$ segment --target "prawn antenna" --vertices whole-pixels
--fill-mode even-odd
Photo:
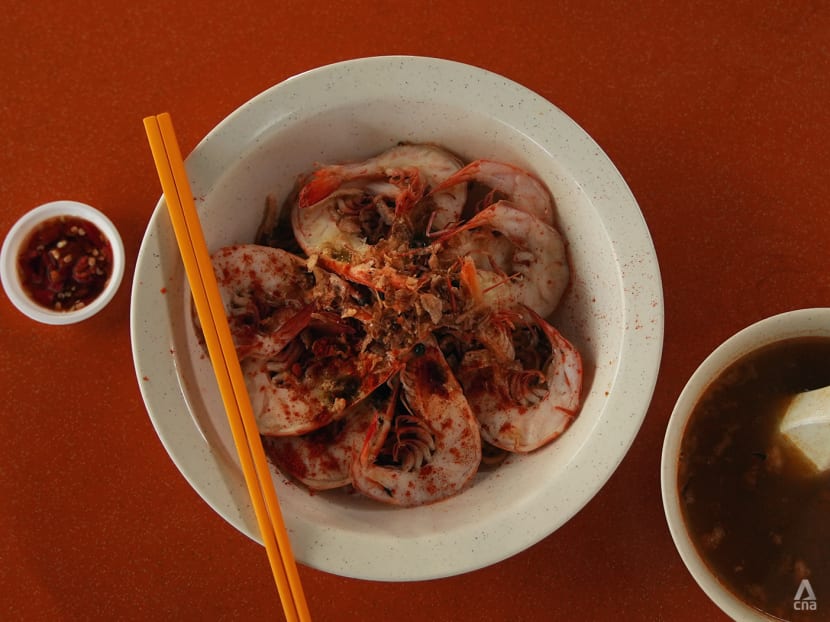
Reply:
[[[491,285],[484,289],[482,293],[486,293],[498,287],[506,284],[513,280],[522,277],[521,273],[517,272]]]

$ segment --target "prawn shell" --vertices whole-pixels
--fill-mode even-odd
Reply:
[[[498,390],[481,390],[481,385],[486,381],[474,370],[467,374],[462,373],[465,387],[479,387],[466,393],[481,427],[482,438],[488,443],[505,450],[516,453],[528,453],[547,445],[562,435],[578,416],[580,406],[583,372],[581,357],[577,349],[552,326],[532,310],[528,310],[552,345],[552,356],[544,370],[547,383],[547,393],[544,399],[531,406],[518,405],[502,397]]]
[[[416,181],[411,188],[400,188],[402,196],[395,199],[398,207],[413,200],[419,200],[427,196],[433,203],[435,225],[440,229],[459,220],[467,198],[467,187],[454,188],[444,186],[444,182],[462,170],[462,161],[452,153],[440,146],[426,143],[401,143],[365,161],[324,166],[317,169],[305,180],[300,189],[297,207],[304,209],[321,204],[338,190],[346,186],[369,189],[374,182],[382,181],[386,187],[397,185],[389,183],[394,177],[405,171],[417,171],[422,188]]]
[[[455,495],[466,487],[478,468],[481,460],[481,437],[478,424],[460,386],[438,347],[429,345],[423,354],[413,356],[401,373],[401,386],[411,410],[422,422],[434,439],[435,450],[430,460],[407,473],[392,466],[383,466],[375,463],[380,448],[384,446],[390,431],[391,409],[383,421],[376,420],[370,428],[359,457],[352,465],[352,482],[355,489],[374,500],[393,505],[407,507],[430,504]]]
[[[351,466],[361,447],[367,431],[376,414],[376,410],[370,400],[365,400],[357,405],[340,421],[331,423],[320,429],[305,435],[279,437],[269,436],[264,437],[263,444],[267,455],[281,471],[299,481],[311,490],[322,491],[348,486],[351,481]]]
[[[475,284],[476,297],[484,304],[494,309],[507,309],[518,306],[528,306],[544,318],[550,316],[558,306],[570,280],[570,271],[564,239],[556,228],[530,213],[520,209],[508,201],[502,200],[488,206],[467,221],[442,235],[439,239],[444,264],[457,257],[468,263],[471,258],[475,265],[475,277],[465,279]]]
[[[310,302],[313,280],[304,260],[284,250],[253,244],[225,246],[214,253],[211,260],[239,360],[251,357],[267,357],[277,354],[303,328]]]
[[[386,224],[393,227],[392,220],[405,219],[415,205],[429,209],[432,216],[424,219],[431,226],[442,228],[459,221],[467,197],[466,188],[453,188],[426,194],[427,190],[438,186],[461,168],[461,160],[439,146],[424,144],[399,144],[366,161],[347,164],[324,166],[315,171],[303,184],[291,208],[291,225],[296,239],[303,251],[326,268],[352,281],[380,290],[390,284],[396,287],[406,287],[408,277],[385,265],[373,245],[354,227],[343,227],[337,211],[338,202],[364,195],[372,196],[384,189],[395,188],[395,213]],[[399,187],[388,181],[405,170],[414,172],[413,187]]]
[[[441,191],[475,182],[504,197],[519,209],[538,218],[551,226],[555,224],[553,199],[547,188],[536,176],[525,170],[508,163],[494,160],[480,159],[471,162],[441,183],[435,191]]]
[[[376,290],[381,290],[390,283],[399,287],[405,286],[408,278],[387,266],[378,265],[373,247],[358,235],[344,233],[330,217],[327,199],[312,206],[292,209],[292,223],[297,241],[305,253],[314,258],[320,266],[354,283],[361,284]]]
[[[290,378],[284,383],[278,385],[273,382],[265,360],[252,360],[243,364],[243,373],[260,434],[268,436],[292,436],[310,433],[344,417],[350,408],[361,401],[389,379],[399,369],[399,364],[388,359],[367,355],[355,357],[338,369],[327,369],[324,377],[318,377],[308,383]],[[337,396],[331,391],[344,379],[355,379],[358,383],[356,390],[347,398]]]

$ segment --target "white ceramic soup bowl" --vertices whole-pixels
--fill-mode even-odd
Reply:
[[[533,172],[548,185],[556,202],[558,227],[567,240],[573,281],[552,322],[580,349],[586,367],[582,413],[558,441],[528,455],[513,456],[497,470],[479,474],[461,494],[435,504],[408,509],[394,508],[342,493],[313,495],[274,471],[275,484],[298,562],[339,575],[380,580],[418,580],[452,575],[489,565],[523,550],[552,533],[584,506],[612,475],[638,432],[652,395],[662,351],[663,303],[659,270],[649,233],[636,201],[610,160],[590,137],[554,105],[513,81],[478,68],[443,60],[414,57],[376,57],[330,65],[290,78],[252,99],[217,126],[185,161],[210,250],[231,244],[252,242],[269,194],[281,202],[300,175],[318,164],[365,159],[402,141],[439,143],[468,161],[480,158],[502,159]],[[183,270],[162,199],[150,222],[138,258],[132,295],[131,328],[137,377],[151,419],[168,453],[195,490],[229,523],[255,540],[260,539],[209,362],[195,339]]]
[[[697,551],[684,520],[678,488],[678,472],[681,447],[689,419],[704,392],[729,366],[745,356],[773,343],[804,337],[830,337],[830,308],[815,308],[791,311],[767,318],[747,327],[725,341],[704,360],[691,377],[679,396],[668,424],[663,446],[661,468],[661,484],[664,509],[670,532],[681,558],[697,583],[712,601],[725,613],[736,620],[769,620],[778,619],[766,615],[741,600],[721,583]]]

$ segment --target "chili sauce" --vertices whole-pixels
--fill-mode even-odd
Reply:
[[[830,385],[830,338],[799,338],[766,346],[734,363],[707,389],[695,407],[683,436],[678,474],[678,487],[684,519],[699,554],[727,589],[753,607],[784,620],[830,620],[830,473],[822,474],[777,430],[791,396],[797,393]]]
[[[104,289],[112,270],[112,248],[109,240],[94,224],[82,218],[70,216],[59,216],[40,223],[29,235],[22,246],[17,259],[17,267],[24,290],[31,299],[45,308],[58,311],[69,311],[81,308],[96,298]]]

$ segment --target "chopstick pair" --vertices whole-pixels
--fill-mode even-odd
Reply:
[[[169,113],[144,118],[144,124],[194,301],[231,429],[234,441],[286,617],[289,622],[311,620],[274,487],[226,317],[223,304],[193,199],[192,193]]]

